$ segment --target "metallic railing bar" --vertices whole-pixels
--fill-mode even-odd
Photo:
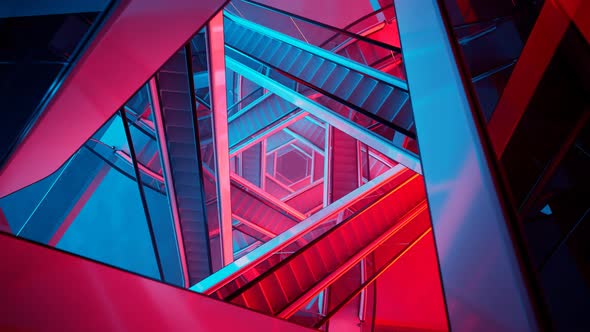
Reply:
[[[374,274],[369,278],[363,281],[359,288],[357,289],[348,296],[339,304],[335,307],[321,320],[314,325],[315,328],[318,328],[325,324],[329,319],[343,307],[358,295],[363,293],[366,289],[369,286],[388,269],[400,259],[421,241],[425,237],[432,231],[432,227],[428,227],[425,231],[421,233],[418,237],[408,244],[408,246],[401,251],[392,258],[387,264],[382,267]]]
[[[245,107],[243,108],[239,111],[232,115],[228,117],[228,122],[230,123],[232,122],[255,107],[261,102],[265,100],[271,96],[273,94],[267,93],[261,96],[253,101]],[[242,101],[238,102],[239,103]]]
[[[255,186],[245,179],[238,175],[232,172],[231,176],[231,180],[241,186],[247,191],[260,198],[271,208],[277,208],[281,210],[291,217],[299,221],[303,220],[307,217],[300,212],[266,192]]]
[[[324,154],[324,150],[316,146],[313,142],[309,141],[309,139],[299,134],[288,128],[285,128],[284,131],[293,137],[303,142],[306,146],[310,147],[314,151],[323,155]]]
[[[273,126],[267,128],[266,130],[262,131],[248,139],[231,147],[230,148],[230,157],[233,157],[239,153],[258,143],[266,137],[271,135],[282,130],[288,126],[306,117],[308,114],[307,112],[294,110],[292,114],[285,117],[284,120],[278,122]]]
[[[270,238],[272,238],[276,237],[276,234],[252,222],[235,214],[233,214],[233,218],[237,220],[248,227],[253,229],[262,234]]]

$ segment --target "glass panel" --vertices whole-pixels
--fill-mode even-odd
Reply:
[[[15,235],[46,244],[130,271],[154,278],[159,279],[158,269],[148,230],[146,218],[132,164],[127,158],[129,149],[120,115],[115,115],[74,155],[56,172],[48,178],[1,199],[0,204]]]
[[[182,264],[180,260],[179,247],[169,199],[164,179],[160,153],[160,147],[156,135],[153,119],[153,107],[148,85],[146,85],[135,94],[125,108],[126,115],[136,158],[136,165],[139,169],[141,181],[143,185],[143,191],[148,208],[149,216],[154,232],[158,255],[161,263],[165,281],[179,286],[184,286],[184,278],[182,270]],[[138,116],[134,109],[141,109],[143,113]],[[124,158],[131,161],[131,157],[127,154],[123,154]]]

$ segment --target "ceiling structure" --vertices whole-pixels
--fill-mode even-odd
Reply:
[[[531,188],[526,177],[501,168],[523,160],[515,157],[524,128],[537,128],[539,108],[527,109],[518,98],[537,98],[538,81],[522,87],[529,95],[516,97],[524,68],[531,65],[539,34],[558,6],[563,29],[586,30],[577,13],[587,8],[546,3],[538,20],[503,14],[523,9],[510,1],[492,6],[481,0],[469,5],[448,0],[443,8],[429,1],[356,1],[336,16],[330,0],[310,12],[311,1],[289,5],[279,1],[172,1],[166,6],[150,0],[131,0],[118,5],[96,2],[106,11],[92,16],[87,41],[73,40],[81,45],[46,92],[25,126],[16,126],[0,172],[0,231],[255,311],[236,311],[236,315],[268,315],[306,327],[329,331],[378,331],[396,328],[436,331],[481,329],[535,331],[545,324],[566,324],[560,313],[551,312],[551,323],[541,298],[547,295],[534,280],[542,271],[525,242],[540,231],[523,232],[515,223],[559,212],[561,191],[546,192],[558,170],[575,177],[584,161],[568,162],[573,146],[584,152],[588,111],[577,95],[568,95],[575,109],[553,137],[561,149],[529,158],[549,160]],[[563,57],[581,50],[584,36],[564,33],[552,40]],[[579,223],[585,218],[584,201],[572,200]],[[531,190],[518,209],[512,206],[525,190]],[[77,263],[59,259],[65,270]],[[505,111],[520,104],[520,113]],[[504,172],[514,183],[503,182]]]

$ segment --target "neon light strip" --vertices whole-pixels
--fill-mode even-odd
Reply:
[[[240,25],[256,32],[288,44],[320,57],[360,73],[377,79],[385,83],[403,90],[408,91],[407,83],[398,78],[384,73],[371,67],[356,62],[313,45],[308,44],[296,39],[252,22],[238,17],[226,11],[225,15],[230,19]]]
[[[230,264],[233,260],[233,237],[232,230],[230,180],[230,164],[229,147],[227,105],[226,84],[225,47],[224,38],[223,13],[220,11],[210,20],[207,26],[209,52],[211,104],[212,108],[214,133],[214,152],[216,160],[215,167],[216,165],[218,207],[220,235],[222,250],[223,265]]]
[[[226,57],[226,66],[236,72],[253,82],[267,89],[280,97],[304,110],[309,113],[329,123],[333,126],[379,151],[388,157],[402,164],[416,172],[422,175],[421,163],[417,156],[394,145],[390,142],[372,132],[353,123],[316,102],[269,78],[246,66],[229,57]]]

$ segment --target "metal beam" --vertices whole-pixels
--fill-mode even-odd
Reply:
[[[402,164],[420,174],[422,172],[419,158],[411,153],[395,146],[381,137],[337,114],[316,102],[271,79],[244,65],[226,56],[226,63],[227,67],[245,77],[251,81],[267,89],[278,96],[299,107],[309,113],[329,123],[333,126],[377,150],[392,159]]]
[[[119,112],[127,141],[130,155],[134,169],[134,173],[142,205],[144,212],[154,255],[158,269],[159,277],[162,282],[166,282],[160,255],[160,251],[157,243],[152,220],[148,206],[147,200],[145,194],[144,186],[141,180],[141,175],[137,160],[134,143],[133,142],[129,126],[129,122],[126,115],[126,111],[122,109]]]
[[[222,252],[223,266],[233,262],[232,210],[231,205],[231,199],[230,166],[227,110],[225,51],[223,20],[223,13],[221,10],[210,20],[207,26],[209,58],[210,79],[211,83],[212,109],[214,132],[214,144],[216,163],[217,191],[220,234]]]
[[[284,131],[286,133],[300,141],[313,150],[323,155],[324,151],[316,146],[316,145],[307,138],[299,134],[288,128],[285,128]]]
[[[472,101],[466,90],[467,78],[461,72],[456,62],[458,47],[454,49],[449,38],[451,26],[445,20],[437,1],[429,0],[394,0],[401,41],[404,51],[404,59],[420,147],[430,210],[447,308],[450,329],[454,331],[490,330],[492,325],[504,331],[534,331],[538,329],[525,277],[511,232],[515,229],[509,222],[502,197],[497,188],[496,175],[491,165],[495,160],[492,150],[481,141],[482,125],[473,114]]]
[[[233,218],[241,223],[254,230],[270,238],[272,238],[276,237],[276,234],[262,227],[237,215],[233,215]]]
[[[245,188],[247,192],[249,192],[258,197],[268,204],[273,205],[281,210],[290,217],[291,217],[300,221],[305,219],[307,217],[305,215],[263,190],[257,187],[252,184],[247,180],[236,174],[231,174],[231,180],[241,186]]]

